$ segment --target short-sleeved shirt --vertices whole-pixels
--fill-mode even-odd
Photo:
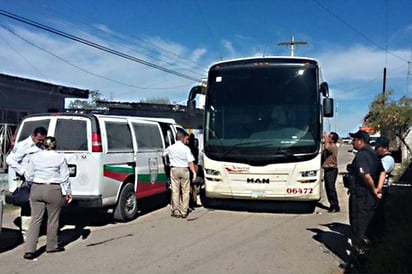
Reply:
[[[174,144],[170,146],[166,149],[165,154],[169,155],[170,166],[175,167],[189,167],[189,163],[194,161],[195,160],[193,155],[189,147],[185,145],[182,141],[176,141],[175,144]]]
[[[43,150],[39,152],[30,156],[27,166],[26,179],[27,181],[42,184],[54,183],[62,186],[63,193],[71,193],[71,189],[69,181],[69,169],[64,155],[60,154],[53,150]]]
[[[353,162],[353,167],[355,178],[355,186],[368,187],[364,181],[363,177],[366,173],[371,175],[376,186],[378,182],[379,178],[380,172],[383,171],[383,167],[379,158],[376,152],[368,145],[366,145],[358,151]]]
[[[17,174],[22,176],[25,172],[27,167],[28,156],[31,154],[36,153],[42,150],[42,149],[37,146],[33,141],[30,135],[29,137],[17,143],[9,155],[7,156],[6,161],[7,163]]]
[[[395,164],[394,158],[392,157],[390,153],[383,155],[381,158],[382,165],[385,171],[385,180],[383,186],[384,187],[388,187],[389,185],[389,179],[390,175],[394,168]]]

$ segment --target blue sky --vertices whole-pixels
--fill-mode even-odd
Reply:
[[[205,77],[209,65],[218,60],[251,56],[290,55],[289,47],[277,46],[278,42],[290,40],[291,36],[309,43],[295,48],[295,55],[312,57],[319,60],[323,68],[324,78],[328,81],[337,111],[334,119],[327,119],[326,129],[334,130],[343,136],[359,127],[371,101],[382,89],[383,67],[387,67],[387,80],[386,87],[395,90],[395,98],[412,95],[411,59],[412,55],[412,0],[262,0],[258,1],[236,0],[178,0],[174,1],[140,0],[129,1],[45,0],[0,0],[0,10],[8,12],[123,53],[178,73],[186,77],[178,76],[116,56],[0,15],[0,72],[74,87],[100,91],[107,99],[130,102],[154,98],[168,98],[173,102],[184,104],[191,87],[198,83],[194,79]]]

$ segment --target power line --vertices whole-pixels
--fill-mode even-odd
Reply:
[[[373,44],[379,48],[390,54],[395,57],[403,61],[408,62],[408,60],[392,52],[387,50],[387,48],[383,47],[358,30],[347,22],[332,11],[330,9],[323,5],[317,0],[311,0],[314,2],[323,9],[325,10],[333,16],[340,21],[349,28],[361,36],[366,40]]]
[[[165,55],[165,58],[173,59],[173,61],[180,63],[185,66],[190,67],[190,64],[207,71],[209,65],[202,64],[184,56],[182,56],[172,51],[160,46],[134,35],[130,35],[126,38],[116,32],[109,32],[103,29],[94,26],[94,28],[106,34],[113,35],[116,39],[124,41],[130,43],[132,43],[143,51],[139,51],[145,54],[150,53],[152,58],[156,58],[170,65],[174,65],[159,57],[155,56],[157,54]],[[70,7],[65,7],[65,10],[70,9],[70,13],[77,13],[77,11],[70,6],[71,2],[64,3]],[[51,5],[46,8],[51,11],[48,15],[53,16],[56,12]],[[180,68],[189,72],[196,74],[199,73],[181,66],[177,66]],[[89,25],[81,21],[80,22],[85,26],[90,27]],[[85,18],[81,14],[77,14],[79,18]],[[134,39],[126,39],[130,37]],[[184,60],[189,61],[184,63]],[[72,28],[74,26],[71,24]]]
[[[196,78],[189,75],[178,72],[144,60],[130,55],[90,41],[62,31],[53,28],[31,20],[22,17],[0,9],[0,14],[2,15],[21,22],[44,30],[58,35],[78,42],[111,54],[133,61],[150,67],[156,69],[172,74],[179,77],[199,82],[202,78]]]
[[[76,68],[86,73],[102,79],[106,80],[129,87],[139,89],[171,89],[169,88],[156,88],[142,87],[130,84],[117,80],[97,74],[87,70],[77,65],[76,65],[62,57],[59,56],[39,46],[33,42],[21,36],[9,28],[3,25],[0,25],[2,27],[20,39],[24,41],[34,47],[51,55],[67,64]]]
[[[17,51],[15,47],[12,47],[12,46],[6,39],[2,37],[5,44],[21,58],[27,63],[40,75],[45,79],[47,79],[47,76],[42,73],[38,67],[37,67],[29,60],[22,54],[18,51]],[[4,28],[6,28],[3,25],[1,26]]]

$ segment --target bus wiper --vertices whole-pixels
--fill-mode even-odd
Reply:
[[[275,155],[282,155],[287,157],[288,158],[295,158],[293,159],[297,158],[294,154],[289,151],[291,150],[282,149],[278,149],[280,150],[275,151]]]
[[[256,144],[256,141],[252,142],[244,142],[238,143],[231,145],[228,149],[224,151],[222,155],[219,157],[220,159],[221,160],[235,149],[241,147],[247,146],[249,145]]]

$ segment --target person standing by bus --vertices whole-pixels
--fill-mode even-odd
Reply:
[[[194,157],[194,167],[197,174],[199,174],[199,164],[198,166],[199,158],[199,150],[198,141],[193,133],[191,133],[188,140],[188,144],[187,144],[190,149],[192,154]],[[192,209],[197,206],[197,198],[199,191],[200,187],[199,185],[195,183],[194,179],[192,180],[191,178],[190,183],[190,188],[191,188],[190,192],[190,196],[189,207]]]
[[[353,161],[348,167],[349,173],[353,175],[354,183],[350,190],[349,203],[349,215],[351,231],[352,234],[351,243],[354,248],[355,253],[359,255],[365,254],[367,250],[367,246],[365,244],[369,242],[365,235],[368,226],[375,212],[376,205],[379,198],[378,183],[385,175],[382,165],[376,153],[369,144],[370,137],[368,133],[362,130],[360,130],[355,133],[351,133],[349,134],[353,139],[352,143],[357,152]]]
[[[324,142],[322,156],[322,167],[324,171],[324,178],[325,188],[327,196],[330,206],[327,212],[339,212],[340,208],[336,188],[336,181],[338,173],[338,164],[337,160],[338,154],[338,148],[336,144],[339,138],[338,134],[334,132],[330,132],[329,134],[324,134]]]
[[[190,175],[189,168],[192,173],[193,181],[196,177],[196,172],[194,164],[194,157],[189,148],[184,142],[187,135],[179,130],[176,135],[176,142],[167,148],[166,149],[165,153],[169,158],[171,169],[172,195],[171,203],[172,217],[186,218],[188,214],[190,194]]]
[[[55,151],[56,145],[56,138],[48,136],[44,141],[44,145],[45,149],[31,156],[27,165],[26,180],[32,184],[30,195],[30,203],[32,211],[32,217],[29,228],[26,242],[24,248],[25,249],[24,258],[30,260],[35,259],[35,253],[41,225],[46,209],[47,211],[47,231],[46,252],[51,253],[64,251],[64,247],[58,246],[58,237],[59,221],[61,209],[64,203],[63,195],[65,195],[65,199],[69,204],[72,199],[69,177],[69,169],[64,155],[60,154]]]
[[[30,136],[16,144],[6,159],[7,165],[15,172],[16,176],[16,187],[18,187],[24,183],[28,159],[30,155],[38,152],[43,149],[43,142],[47,134],[47,130],[43,127],[37,127]],[[29,203],[26,205],[22,205],[20,215],[20,228],[24,242],[26,239],[27,233],[29,226],[30,222],[30,218],[31,212]],[[8,189],[11,191],[14,191],[14,189]],[[12,188],[15,186],[10,186]]]

